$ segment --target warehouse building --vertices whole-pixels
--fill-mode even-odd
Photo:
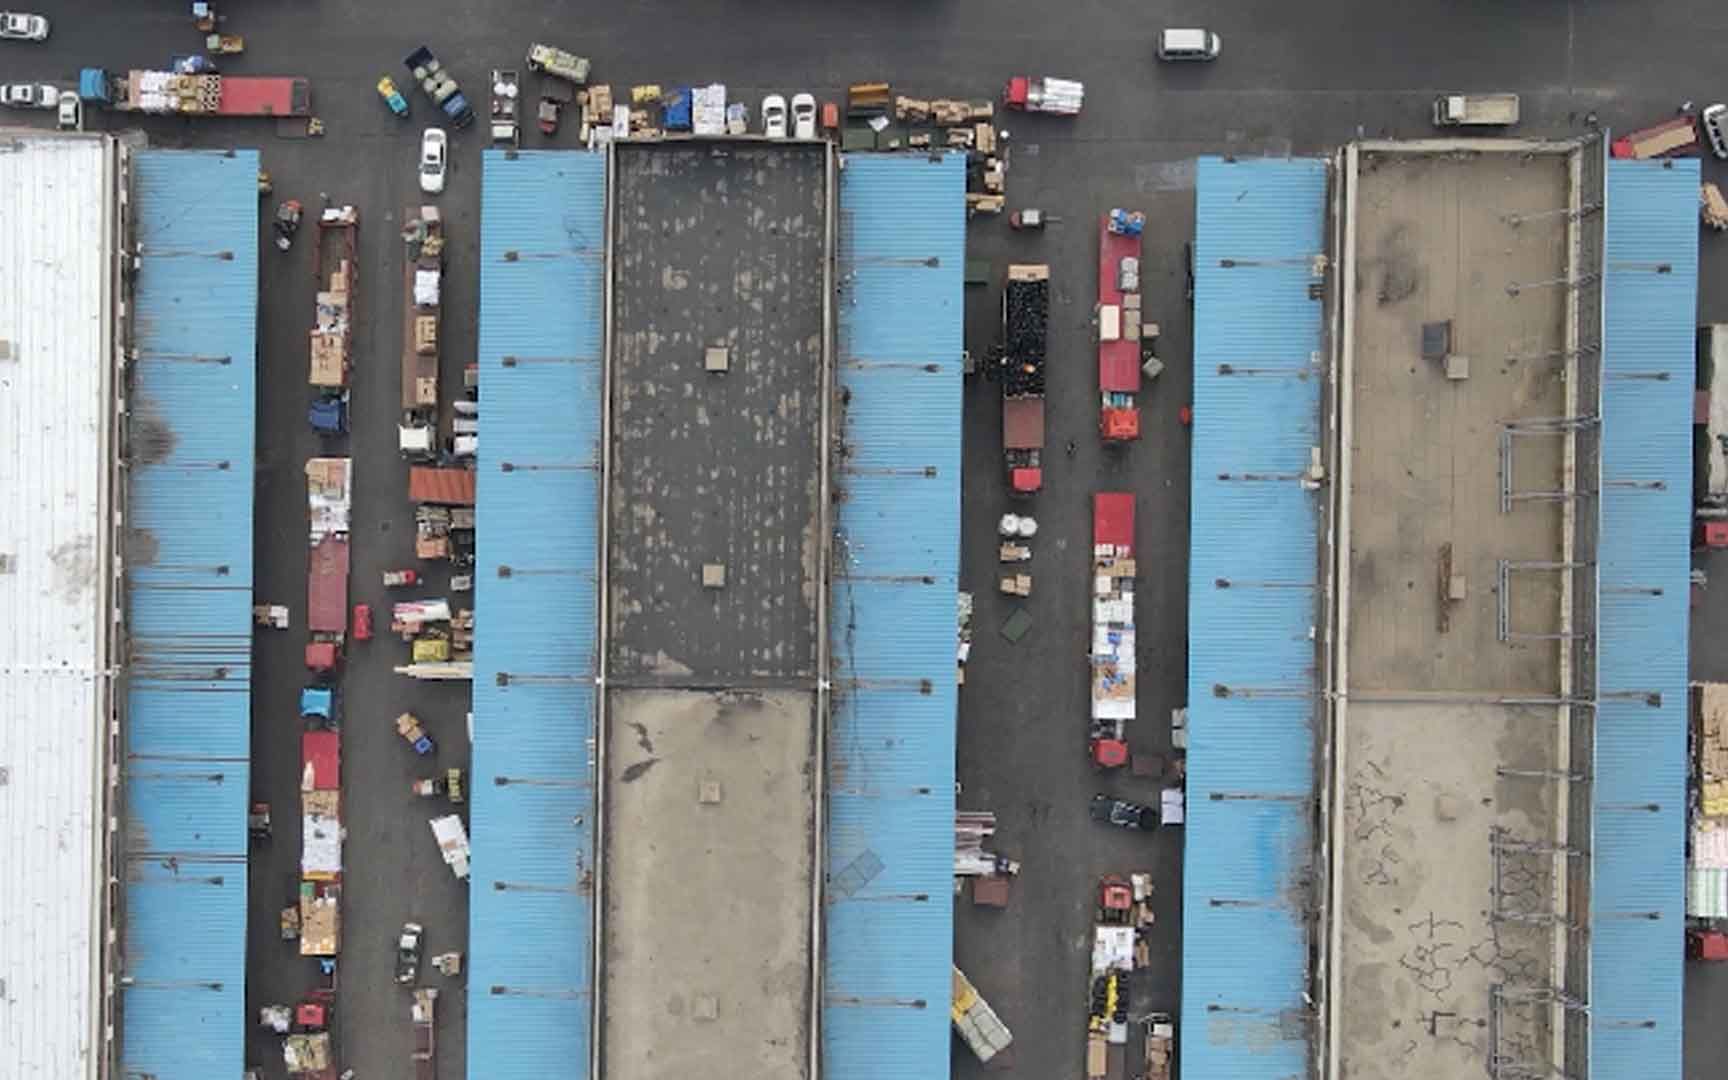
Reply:
[[[669,1077],[712,1068],[763,1077],[948,1075],[955,682],[953,607],[958,565],[959,444],[953,425],[922,422],[959,411],[964,158],[837,158],[826,144],[747,141],[619,145],[605,153],[488,153],[483,192],[481,370],[492,431],[479,476],[478,602],[490,614],[476,654],[472,983],[470,1076],[540,1076],[582,1060],[605,1076]]]
[[[1190,805],[1184,878],[1183,1073],[1195,1077],[1344,1076],[1405,1070],[1431,1075],[1679,1077],[1692,329],[1696,296],[1698,163],[1609,161],[1601,139],[1355,143],[1330,162],[1201,160],[1197,189],[1194,495],[1190,604]]]
[[[120,1075],[231,1078],[242,1065],[245,1023],[246,813],[250,720],[253,380],[257,263],[257,154],[148,151],[101,135],[9,133],[0,161],[0,384],[0,462],[0,605],[7,613],[0,683],[0,839],[9,868],[0,902],[0,978],[9,1011],[0,1074],[75,1078]]]

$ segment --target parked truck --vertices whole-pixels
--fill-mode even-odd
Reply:
[[[455,79],[448,73],[427,46],[422,45],[406,56],[403,62],[423,91],[443,112],[453,127],[462,128],[473,122],[474,112]]]
[[[466,881],[469,876],[469,841],[461,818],[453,813],[431,819],[429,823],[443,858],[458,879]]]
[[[311,115],[310,81],[306,78],[279,76],[228,76],[216,74],[184,74],[163,70],[130,70],[124,75],[115,75],[102,68],[83,68],[79,78],[79,97],[89,104],[118,111],[191,116],[243,116],[306,117]]]
[[[981,1062],[987,1063],[1013,1043],[1011,1032],[960,969],[952,966],[951,1024]]]
[[[532,71],[562,79],[579,87],[585,85],[589,77],[591,66],[589,59],[545,44],[535,43],[529,47],[526,60],[528,67]]]
[[[1436,97],[1433,107],[1434,123],[1438,126],[1508,126],[1518,123],[1520,112],[1519,95],[1512,93],[1468,94],[1462,93],[1446,93]]]
[[[1083,109],[1084,85],[1079,81],[1049,77],[1013,76],[1008,82],[1003,97],[1005,106],[1014,110],[1076,116]]]
[[[1699,140],[1698,128],[1693,117],[1683,115],[1614,139],[1610,147],[1611,157],[1623,159],[1644,159],[1687,155],[1696,152]]]
[[[1049,267],[1042,264],[1009,265],[1003,300],[1004,347],[999,374],[1002,390],[1005,465],[1011,493],[1024,496],[1034,494],[1041,488],[1045,422],[1044,407],[1049,287]]]
[[[519,145],[519,74],[512,70],[493,69],[491,73],[490,120],[490,137],[493,143],[515,147]]]

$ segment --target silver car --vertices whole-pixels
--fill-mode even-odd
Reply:
[[[0,11],[0,39],[31,41],[43,41],[49,36],[50,25],[46,17],[38,14]]]
[[[49,84],[14,83],[0,86],[0,105],[15,108],[42,109],[53,109],[58,105],[59,93],[57,88]]]

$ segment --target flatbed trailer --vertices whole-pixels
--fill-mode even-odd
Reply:
[[[442,287],[445,241],[440,210],[432,205],[405,208],[404,289],[404,316],[401,367],[401,405],[403,417],[399,430],[399,450],[410,459],[427,460],[435,455],[440,387]]]
[[[410,1014],[413,1038],[411,1060],[414,1070],[414,1080],[435,1080],[435,1004],[439,991],[435,988],[419,988],[414,990]]]
[[[344,391],[350,382],[352,332],[358,293],[357,243],[359,216],[357,209],[351,206],[323,208],[316,219],[313,271],[315,288],[315,321],[310,333],[310,384],[322,391]]]
[[[1003,298],[1004,355],[1001,373],[1005,467],[1011,493],[1023,496],[1034,494],[1042,488],[1042,455],[1045,442],[1045,384],[1049,289],[1049,266],[1042,264],[1017,264],[1008,266]]]
[[[1110,230],[1111,214],[1102,215],[1099,230],[1099,319],[1098,374],[1100,394],[1100,435],[1105,442],[1116,443],[1137,440],[1140,436],[1140,412],[1137,401],[1141,383],[1140,352],[1141,311],[1138,278],[1142,247],[1140,234],[1126,235]],[[1124,289],[1124,275],[1131,266],[1133,289]]]
[[[1091,589],[1092,632],[1088,652],[1090,697],[1088,753],[1095,768],[1116,768],[1129,764],[1126,725],[1134,719],[1137,699],[1135,605],[1134,583],[1137,573],[1135,554],[1135,498],[1131,492],[1096,492],[1093,499],[1093,543]]]
[[[513,147],[519,146],[520,124],[520,76],[515,70],[492,69],[490,89],[490,137],[493,142]]]

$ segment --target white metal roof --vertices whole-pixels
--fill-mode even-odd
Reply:
[[[106,137],[33,134],[0,131],[0,863],[0,1076],[93,1077],[101,1054],[98,1040],[102,857],[103,728],[108,709],[108,628],[111,624],[113,551],[104,521],[111,521],[111,363],[114,149]]]

